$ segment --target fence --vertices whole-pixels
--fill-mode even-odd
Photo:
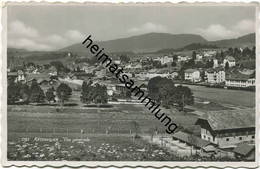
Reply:
[[[66,128],[24,128],[26,129],[21,129],[14,131],[9,131],[8,134],[8,139],[13,140],[13,139],[28,138],[38,137],[45,138],[60,138],[64,137],[75,138],[86,138],[92,136],[90,137],[105,136],[126,136],[130,137],[134,136],[136,132],[131,130],[132,129],[126,130],[121,130],[119,127],[117,130],[113,129],[113,130],[106,129],[102,130],[86,129]]]

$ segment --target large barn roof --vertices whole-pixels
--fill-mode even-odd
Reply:
[[[215,111],[211,111],[206,113],[204,117],[199,118],[199,120],[204,120],[208,121],[209,124],[213,131],[214,130],[220,130],[233,129],[246,128],[255,127],[255,109],[251,108],[249,108],[247,109],[227,110]]]

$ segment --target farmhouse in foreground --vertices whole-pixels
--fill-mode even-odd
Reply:
[[[253,143],[255,138],[255,109],[243,109],[239,110],[225,110],[208,112],[206,116],[198,119],[196,124],[201,126],[201,138],[209,141],[216,144],[221,148],[232,148],[237,147],[237,144],[244,142]]]

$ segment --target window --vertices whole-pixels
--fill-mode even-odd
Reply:
[[[208,137],[209,142],[210,141],[210,137]]]
[[[253,135],[252,138],[253,139],[256,137]]]
[[[204,140],[206,138],[205,134],[204,136]]]
[[[226,138],[226,141],[229,141],[229,138]]]
[[[239,140],[242,140],[242,137],[239,137]]]

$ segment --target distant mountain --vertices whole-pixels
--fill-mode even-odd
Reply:
[[[230,39],[214,41],[209,42],[209,44],[211,44],[215,45],[219,47],[248,47],[255,46],[255,33],[250,33],[252,34],[248,34],[234,39]]]
[[[7,48],[7,55],[10,56],[24,55],[25,54],[29,52],[25,49],[11,48]]]
[[[209,41],[201,43],[192,43],[185,46],[181,48],[175,49],[177,48],[168,48],[159,50],[154,53],[169,53],[181,51],[185,50],[189,50],[208,49],[224,48],[233,47],[251,47],[255,46],[255,33],[251,33],[234,39],[229,39],[214,41]]]
[[[161,49],[170,48],[178,48],[182,47],[191,43],[198,43],[207,42],[204,38],[199,35],[189,34],[175,34],[177,35],[166,33],[149,33],[147,34],[139,35],[126,38],[117,39],[113,40],[96,42],[99,46],[104,48],[107,52],[121,52],[125,51],[138,52],[149,52],[156,51]],[[81,53],[86,53],[86,49],[83,45],[79,43],[80,44],[75,44],[62,49],[59,51],[67,51]],[[91,39],[94,40],[94,37]]]
[[[8,48],[7,49],[7,55],[8,59],[13,59],[11,60],[17,59],[25,61],[31,61],[36,63],[39,62],[46,61],[48,62],[54,60],[62,60],[66,59],[66,61],[69,57],[68,56],[68,52],[56,51],[28,51],[24,49]]]
[[[198,35],[188,34],[180,34],[176,35],[165,33],[150,33],[137,36],[133,36],[128,38],[124,38],[106,41],[95,42],[101,47],[103,47],[107,53],[115,53],[119,54],[126,53],[133,55],[133,52],[148,53],[166,53],[184,50],[194,50],[204,48],[216,48],[239,47],[250,47],[255,46],[255,35],[254,33],[243,36],[233,39],[228,39],[216,41],[207,41],[202,37]],[[35,61],[39,60],[42,61],[67,59],[68,60],[72,60],[78,57],[90,58],[93,56],[89,52],[81,43],[79,43],[64,48],[57,51],[48,51],[50,52],[42,51],[29,51],[22,49],[8,48],[7,53],[9,57],[13,56],[16,57],[18,56],[27,60]],[[68,52],[72,52],[74,57],[68,57]],[[94,40],[94,37],[91,39]]]

